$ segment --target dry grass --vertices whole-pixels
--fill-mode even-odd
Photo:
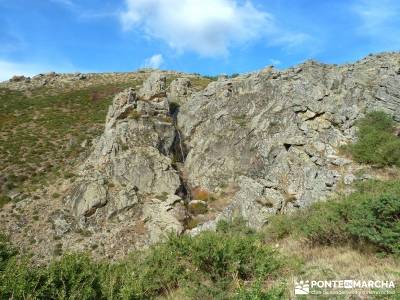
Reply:
[[[350,279],[369,280],[373,279],[378,280],[389,280],[400,281],[400,260],[393,257],[385,257],[381,258],[365,249],[365,253],[355,250],[348,246],[320,246],[310,247],[306,242],[297,240],[290,237],[278,242],[276,246],[283,254],[291,257],[296,256],[302,261],[301,274],[305,279]]]
[[[138,235],[144,235],[147,231],[145,222],[142,220],[138,220],[140,221],[137,221],[133,227],[133,232]]]
[[[279,252],[288,258],[287,269],[284,275],[287,283],[287,289],[289,293],[289,299],[298,299],[294,294],[294,284],[295,280],[346,280],[350,279],[357,280],[385,280],[394,281],[397,289],[400,283],[400,260],[393,257],[379,257],[365,249],[365,253],[355,250],[348,246],[317,246],[313,247],[302,241],[289,237],[274,244]],[[339,299],[376,299],[375,297],[369,298],[357,298],[349,296]],[[399,298],[387,298],[378,298],[381,299],[397,299]],[[315,299],[333,299],[331,298],[312,298]]]
[[[195,77],[190,79],[193,87],[196,90],[202,90],[206,88],[213,80],[209,78],[203,77]]]
[[[211,196],[209,192],[205,189],[198,187],[197,187],[192,190],[191,195],[194,200],[208,201],[211,200]]]

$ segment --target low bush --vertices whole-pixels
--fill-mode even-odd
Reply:
[[[353,157],[357,161],[361,163],[373,164],[379,166],[389,166],[391,165],[400,166],[400,138],[395,135],[396,124],[391,117],[383,112],[372,112],[367,115],[357,123],[358,130],[357,137],[358,139],[356,143],[346,146],[345,148]]]
[[[6,204],[10,202],[11,202],[11,198],[7,196],[0,193],[0,209]]]
[[[135,267],[135,271],[128,272],[129,276],[122,277],[122,285],[121,294],[122,298],[135,299],[151,298],[178,288],[183,289],[188,296],[195,299],[205,298],[210,299],[226,299],[233,295],[235,291],[234,283],[261,280],[277,275],[282,263],[277,253],[263,243],[261,237],[251,234],[219,232],[205,232],[194,238],[187,236],[178,237],[171,235],[166,243],[154,247],[148,255],[141,257],[136,254],[129,259],[126,265]]]
[[[400,181],[383,182],[371,180],[357,185],[358,191],[346,197],[314,204],[307,210],[292,216],[278,216],[271,219],[271,224],[266,228],[267,235],[271,238],[281,238],[290,234],[304,237],[313,244],[325,245],[351,243],[358,247],[364,244],[371,244],[380,252],[390,253],[400,255]]]
[[[207,204],[206,204],[202,202],[197,202],[195,203],[189,203],[188,210],[191,215],[195,215],[204,214],[208,212],[208,208]]]
[[[16,255],[16,252],[10,245],[7,237],[1,234],[0,235],[0,271],[4,270],[4,269],[11,258]]]
[[[7,247],[4,251],[0,242],[0,255],[4,266],[0,271],[0,299],[152,299],[162,296],[167,296],[172,292],[178,290],[183,294],[192,299],[280,299],[285,291],[284,286],[276,288],[265,284],[271,280],[278,279],[283,265],[283,260],[274,250],[264,243],[262,236],[247,228],[242,220],[232,223],[224,222],[220,223],[216,232],[204,232],[195,237],[170,234],[166,242],[155,245],[145,251],[135,251],[127,258],[116,263],[92,261],[87,255],[67,254],[46,266],[35,266],[25,258],[19,258]]]
[[[275,286],[270,289],[266,291],[262,288],[262,284],[260,282],[256,282],[248,287],[243,287],[239,289],[236,294],[232,299],[237,300],[278,300],[287,298],[285,293],[286,287],[285,285],[281,285]]]
[[[400,254],[400,197],[397,195],[382,195],[381,197],[366,199],[364,201],[360,201],[348,215],[348,220],[346,228],[348,233],[359,240],[364,240],[376,246],[383,251],[390,253]]]

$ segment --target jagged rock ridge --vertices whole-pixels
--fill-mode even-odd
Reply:
[[[80,169],[80,176],[67,199],[67,203],[82,222],[94,228],[110,219],[143,218],[150,243],[157,240],[168,230],[181,231],[195,227],[192,233],[215,226],[217,220],[240,215],[249,221],[250,226],[259,227],[266,223],[269,215],[289,212],[305,207],[316,201],[325,199],[355,180],[363,180],[356,172],[362,167],[340,155],[339,147],[355,139],[355,122],[369,111],[383,110],[400,122],[400,53],[391,53],[368,57],[354,64],[339,66],[326,65],[311,61],[285,71],[278,71],[271,68],[232,79],[222,78],[210,84],[203,92],[193,92],[189,79],[179,78],[167,88],[165,77],[160,73],[154,72],[138,92],[130,89],[116,96],[107,117],[104,133],[95,144],[93,152]],[[192,208],[200,205],[205,209],[195,212]],[[195,225],[187,226],[189,220],[196,220]]]
[[[129,89],[116,96],[107,116],[104,133],[98,140],[91,155],[80,168],[80,177],[67,200],[72,207],[75,215],[96,226],[108,219],[117,218],[122,221],[126,218],[134,218],[138,215],[146,220],[152,240],[157,240],[165,230],[183,231],[182,222],[184,217],[183,200],[176,194],[181,185],[178,173],[172,166],[173,146],[175,139],[175,128],[169,112],[169,105],[166,95],[166,76],[160,73],[153,73],[145,83],[139,92]]]

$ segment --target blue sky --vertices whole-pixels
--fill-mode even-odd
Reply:
[[[0,80],[4,80],[15,74],[32,75],[41,72],[76,72],[130,71],[143,67],[154,67],[206,74],[239,73],[259,69],[272,64],[279,68],[285,68],[309,59],[314,59],[328,63],[343,63],[353,61],[375,52],[400,50],[400,0],[248,0],[42,0],[0,0]]]

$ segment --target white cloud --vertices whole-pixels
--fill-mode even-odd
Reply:
[[[158,69],[164,63],[164,59],[162,55],[163,54],[156,54],[146,59],[145,62],[144,67],[149,68],[153,68]]]
[[[271,64],[277,66],[281,64],[282,62],[280,60],[276,59],[271,59],[269,60]]]
[[[134,28],[142,30],[149,37],[163,40],[172,48],[180,52],[191,51],[198,53],[204,56],[213,56],[226,55],[232,45],[241,45],[264,37],[268,38],[268,43],[272,45],[279,44],[288,44],[300,42],[300,37],[295,34],[291,34],[279,28],[273,16],[267,12],[259,10],[248,0],[242,5],[236,0],[126,0],[126,10],[119,16],[125,30],[130,30]]]
[[[382,0],[378,1],[372,0],[358,0],[352,8],[354,13],[358,16],[361,22],[358,29],[358,33],[365,36],[369,36],[382,43],[382,42],[393,47],[400,47],[400,1],[396,0]]]

